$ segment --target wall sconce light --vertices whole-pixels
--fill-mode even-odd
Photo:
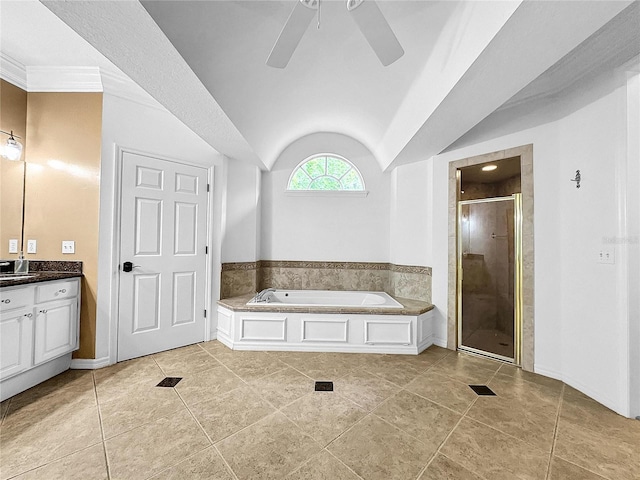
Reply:
[[[6,132],[0,130],[0,134],[1,133],[9,136],[5,145],[1,147],[1,153],[2,157],[6,158],[12,161],[18,161],[21,159],[23,148],[22,144],[15,139],[20,137],[14,136],[13,131],[10,131],[10,133]]]

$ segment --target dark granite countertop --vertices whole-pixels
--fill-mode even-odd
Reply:
[[[247,294],[245,295],[222,299],[217,302],[219,305],[234,311],[249,312],[255,312],[259,311],[266,312],[312,313],[323,313],[344,314],[348,313],[357,314],[396,315],[405,315],[416,316],[429,311],[435,307],[431,304],[423,301],[392,297],[397,301],[403,305],[403,309],[397,308],[382,308],[355,306],[351,307],[342,306],[338,307],[334,306],[317,306],[311,307],[289,306],[278,304],[246,305],[256,294]]]
[[[73,272],[43,271],[34,271],[24,274],[0,274],[0,288],[50,281],[84,276],[81,272]],[[18,277],[14,279],[8,279],[13,277]],[[3,279],[7,277],[7,281]]]

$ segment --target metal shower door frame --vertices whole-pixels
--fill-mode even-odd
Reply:
[[[522,198],[520,192],[509,196],[457,201],[457,222],[456,245],[457,250],[456,281],[456,305],[457,333],[456,344],[457,350],[464,351],[500,360],[520,366],[522,361],[522,316],[523,310],[522,287],[523,270],[522,241]],[[503,201],[513,201],[514,209],[514,326],[514,358],[506,357],[493,353],[462,345],[462,297],[463,275],[462,260],[463,256],[462,243],[462,207],[466,205],[501,202]]]

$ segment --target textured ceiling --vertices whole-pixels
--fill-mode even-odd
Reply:
[[[312,21],[286,69],[266,67],[265,61],[296,0],[232,1],[64,1],[52,0],[16,2],[0,1],[3,17],[2,52],[27,65],[112,65],[118,68],[221,153],[270,169],[287,146],[311,132],[336,132],[356,139],[371,151],[382,169],[427,158],[445,149],[563,59],[632,2],[628,1],[486,1],[378,0],[378,5],[407,53],[387,68],[381,65],[341,1],[323,0],[320,29]],[[5,32],[5,13],[20,9],[13,4],[32,4],[21,31]],[[623,47],[614,34],[602,37],[610,47],[597,50],[609,57]],[[74,48],[67,26],[62,44],[52,32],[65,24],[75,31],[79,48]],[[557,87],[538,80],[535,96]],[[97,51],[85,53],[89,43]],[[574,61],[573,71],[582,71]]]

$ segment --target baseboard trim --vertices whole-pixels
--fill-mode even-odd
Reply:
[[[443,348],[447,348],[447,340],[445,339],[439,338],[435,336],[432,336],[432,345],[435,345]]]
[[[70,369],[76,369],[89,370],[102,368],[110,365],[109,357],[103,357],[98,359],[72,359],[71,362]]]
[[[590,387],[570,376],[564,375],[554,370],[548,369],[544,367],[536,365],[534,368],[535,373],[561,381],[567,385],[581,392],[599,403],[621,415],[628,418],[632,418],[630,412],[623,409],[615,400],[596,391]]]

